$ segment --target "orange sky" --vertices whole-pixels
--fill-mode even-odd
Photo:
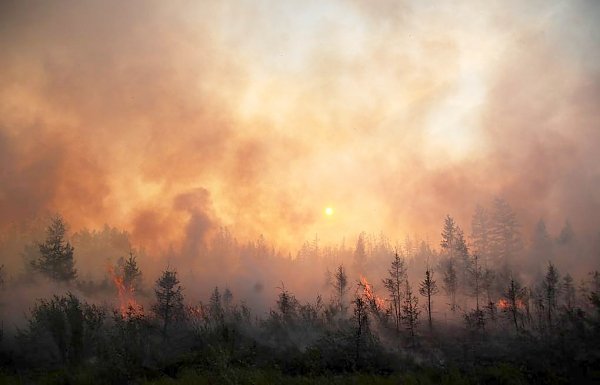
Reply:
[[[577,228],[597,232],[600,220],[590,213],[600,212],[599,112],[599,6],[593,1],[414,2],[356,1],[210,1],[138,2],[86,1],[32,2],[4,1],[0,8],[0,204],[3,225],[25,220],[51,212],[61,212],[75,229],[111,224],[130,231],[136,243],[165,247],[188,235],[201,237],[223,224],[241,238],[254,238],[261,233],[280,246],[295,248],[318,232],[320,239],[332,242],[366,229],[400,238],[409,231],[437,238],[443,215],[454,214],[466,228],[476,203],[487,204],[497,195],[507,198],[527,226],[543,216],[556,229],[569,217]],[[334,208],[334,216],[323,215],[326,206]]]

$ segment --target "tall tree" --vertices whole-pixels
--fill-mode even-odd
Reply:
[[[365,232],[361,232],[358,237],[353,257],[354,257],[354,268],[355,272],[360,273],[365,273],[364,271],[366,264],[367,255],[366,234]]]
[[[443,230],[441,234],[442,238],[440,245],[443,251],[449,259],[454,259],[455,254],[456,242],[457,227],[453,218],[449,215],[447,215],[444,221],[444,225]]]
[[[76,278],[76,270],[74,266],[73,254],[74,250],[70,243],[65,240],[66,230],[66,225],[61,216],[55,216],[46,230],[46,238],[45,242],[39,244],[40,257],[31,263],[33,269],[38,271],[53,280],[59,282],[69,282]]]
[[[453,259],[448,258],[442,262],[443,283],[443,287],[446,293],[450,298],[451,302],[450,304],[452,312],[456,310],[456,297],[457,285],[458,281],[456,272],[455,263]]]
[[[573,311],[575,302],[576,292],[574,281],[572,277],[568,273],[563,277],[562,284],[562,289],[564,305],[567,312],[570,313]]]
[[[473,253],[479,255],[482,263],[484,267],[487,267],[488,261],[490,254],[490,219],[486,210],[478,204],[473,215],[471,224],[472,230],[471,234],[472,248]]]
[[[141,288],[141,278],[142,274],[137,264],[136,258],[131,250],[127,259],[121,258],[119,264],[121,267],[123,275],[123,284],[130,288],[133,288],[137,291]]]
[[[467,270],[469,279],[468,278],[468,282],[471,293],[476,299],[476,310],[480,310],[479,302],[479,298],[481,293],[482,288],[482,284],[484,273],[480,263],[478,255],[473,255],[472,261],[469,265]]]
[[[544,296],[547,314],[548,326],[551,327],[554,313],[557,306],[557,300],[560,289],[559,284],[559,276],[558,272],[554,266],[551,262],[549,262],[546,274],[543,282],[543,286]]]
[[[426,297],[427,301],[427,305],[426,306],[428,315],[428,319],[429,329],[432,330],[432,296],[438,294],[439,290],[436,282],[433,276],[433,271],[427,268],[424,280],[420,282],[419,292],[422,296]]]
[[[360,361],[360,354],[370,333],[368,313],[368,306],[362,296],[358,295],[352,303],[354,304],[354,315],[353,319],[354,323],[354,332],[355,362],[357,365]]]
[[[174,321],[182,318],[184,314],[183,295],[183,290],[177,277],[176,271],[166,269],[163,273],[156,281],[155,288],[156,303],[152,307],[153,311],[162,322],[162,335],[166,341],[169,326]]]
[[[522,248],[522,242],[519,230],[519,224],[515,214],[509,204],[504,199],[496,198],[493,203],[493,212],[490,223],[490,229],[491,253],[493,256],[494,262],[509,266],[513,258],[515,258]]]
[[[404,295],[404,299],[402,307],[402,319],[406,329],[408,330],[411,339],[411,343],[414,347],[415,340],[416,330],[419,322],[419,316],[421,312],[418,306],[418,298],[412,293],[412,289],[407,279],[406,281],[406,287]]]
[[[402,287],[405,280],[406,282],[406,268],[404,258],[399,256],[398,252],[396,252],[393,259],[389,270],[388,271],[388,278],[383,279],[383,283],[388,291],[392,309],[392,314],[395,325],[395,329],[398,333],[400,329],[401,313]]]
[[[516,333],[519,331],[518,319],[522,316],[521,314],[521,310],[524,306],[524,302],[526,294],[526,290],[522,287],[519,281],[513,278],[511,278],[509,285],[505,292],[503,293],[504,305],[502,308],[503,312],[509,315],[514,325]]]
[[[338,267],[335,273],[333,285],[335,292],[336,298],[340,312],[345,313],[346,309],[345,304],[345,297],[348,290],[348,280],[346,272],[344,267],[341,263]]]

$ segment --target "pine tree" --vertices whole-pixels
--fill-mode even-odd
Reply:
[[[383,283],[387,290],[388,290],[392,308],[392,314],[395,325],[395,329],[398,333],[400,329],[401,315],[402,287],[404,282],[406,279],[406,269],[404,260],[396,251],[394,258],[391,263],[390,269],[388,270],[389,278],[383,279]]]
[[[469,277],[468,282],[472,295],[475,296],[476,302],[476,310],[480,310],[479,303],[479,298],[482,288],[482,282],[484,273],[480,264],[478,255],[474,255],[472,259],[472,263],[469,264],[467,271]]]
[[[483,266],[487,266],[490,254],[490,219],[488,213],[483,207],[478,205],[472,218],[471,226],[472,228],[471,236],[473,253],[480,256]]]
[[[402,320],[405,326],[409,333],[411,339],[411,343],[414,347],[415,340],[416,330],[419,322],[419,316],[421,312],[418,306],[418,298],[413,295],[411,287],[407,279],[406,283],[406,287],[404,295],[404,299],[402,307]]]
[[[169,327],[173,321],[183,318],[184,313],[183,296],[183,290],[177,277],[177,272],[166,269],[156,282],[155,289],[156,302],[152,307],[153,311],[162,322],[162,335],[166,341]]]
[[[61,216],[55,216],[46,231],[47,236],[45,242],[38,245],[41,256],[36,260],[31,263],[33,269],[38,271],[53,280],[59,282],[68,282],[74,280],[77,274],[74,265],[73,253],[74,249],[69,242],[65,242],[66,225]]]
[[[521,310],[524,306],[524,302],[526,294],[526,290],[522,287],[518,280],[511,278],[509,285],[505,292],[503,293],[503,297],[505,301],[505,306],[503,306],[503,311],[510,316],[514,325],[516,333],[519,331],[518,319],[523,315],[521,315]]]
[[[573,278],[567,273],[563,278],[562,285],[562,289],[565,309],[569,314],[573,311],[575,303],[576,291]]]
[[[456,270],[455,267],[455,263],[453,259],[448,258],[444,261],[442,265],[443,279],[443,287],[446,293],[450,298],[451,302],[450,304],[452,312],[456,310],[456,299],[457,283],[458,283]]]
[[[490,241],[491,253],[495,262],[506,266],[510,265],[511,260],[516,257],[522,247],[522,243],[519,231],[519,225],[515,214],[509,204],[504,199],[496,198],[493,205],[494,209],[490,224]]]
[[[359,273],[363,273],[366,265],[367,254],[366,247],[366,233],[362,232],[359,235],[354,252],[354,270]]]
[[[123,284],[130,288],[134,288],[137,292],[140,288],[141,284],[141,278],[142,274],[137,264],[136,257],[134,256],[131,250],[128,259],[124,259],[119,263],[122,265],[123,277]]]
[[[441,232],[442,239],[440,243],[442,250],[446,253],[448,258],[454,259],[455,254],[454,254],[456,246],[456,239],[457,227],[455,223],[453,218],[449,215],[447,215],[444,221],[444,227],[442,233]]]
[[[557,306],[557,300],[560,289],[559,284],[559,276],[557,271],[553,264],[549,261],[547,272],[543,283],[544,297],[546,304],[547,317],[548,321],[548,326],[551,327],[554,313]]]
[[[354,315],[353,319],[354,323],[354,331],[355,363],[359,365],[360,359],[360,354],[370,333],[367,302],[361,296],[357,296],[352,303],[354,304]]]
[[[424,280],[420,284],[419,291],[421,295],[427,298],[427,305],[428,321],[430,330],[432,330],[432,296],[433,296],[439,293],[439,288],[438,290],[437,284],[433,277],[433,272],[427,267]]]
[[[345,296],[347,292],[348,288],[348,280],[347,275],[343,266],[344,265],[339,265],[336,271],[333,283],[333,286],[335,290],[337,303],[338,303],[339,311],[344,314],[346,310],[345,305]]]

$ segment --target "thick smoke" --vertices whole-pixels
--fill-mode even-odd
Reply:
[[[208,261],[209,243],[225,225],[242,245],[263,236],[278,248],[274,254],[295,255],[302,243],[318,234],[324,242],[337,242],[346,235],[353,241],[360,230],[383,231],[396,239],[416,232],[436,244],[442,218],[449,212],[467,229],[476,204],[488,205],[496,195],[503,197],[516,209],[526,239],[541,217],[555,235],[568,218],[579,237],[591,246],[600,228],[600,165],[596,148],[600,141],[598,102],[600,96],[598,6],[595,2],[505,2],[493,5],[467,1],[447,10],[424,2],[338,1],[328,3],[230,2],[31,2],[3,1],[0,12],[0,228],[7,233],[56,211],[64,215],[74,234],[84,228],[101,229],[106,223],[128,232],[132,247],[143,250],[149,278],[170,264],[188,272],[190,281],[215,273],[225,281],[239,273],[245,287],[260,287],[262,278],[281,271],[252,271],[252,266],[226,266]],[[21,256],[12,249],[1,254],[15,275],[21,264]],[[80,253],[77,264],[81,272],[96,264]],[[324,218],[321,210],[329,204],[336,209],[333,218]]]

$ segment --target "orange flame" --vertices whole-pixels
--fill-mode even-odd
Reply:
[[[509,301],[505,299],[499,299],[496,305],[499,309],[504,310],[508,310],[511,306],[510,301]],[[516,307],[519,309],[523,309],[525,308],[525,304],[522,300],[518,299],[516,301]]]
[[[385,305],[385,300],[379,297],[374,293],[373,286],[369,283],[365,277],[361,275],[360,278],[360,285],[363,289],[363,295],[370,303],[374,303],[377,309],[383,309]]]
[[[123,276],[116,273],[113,266],[109,265],[108,270],[109,273],[117,290],[118,297],[119,303],[119,310],[122,316],[126,316],[130,308],[137,312],[141,312],[141,307],[136,300],[134,294],[135,290],[133,286],[125,284]]]

